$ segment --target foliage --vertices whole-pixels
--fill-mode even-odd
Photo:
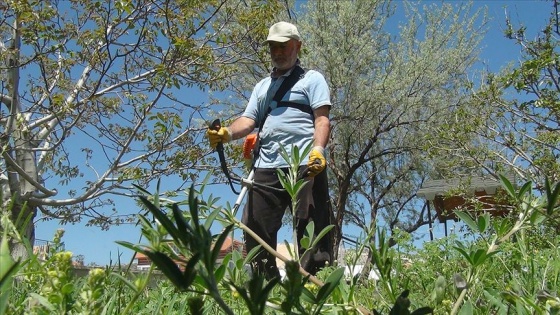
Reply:
[[[143,232],[149,239],[149,245],[122,244],[147,253],[161,253],[154,261],[154,269],[138,274],[119,268],[92,269],[86,278],[75,277],[70,266],[70,253],[60,251],[51,253],[44,262],[34,256],[23,262],[12,279],[2,278],[2,296],[11,290],[3,311],[12,314],[80,313],[97,314],[151,314],[156,313],[179,314],[202,314],[221,312],[232,314],[431,314],[560,314],[560,300],[557,289],[560,282],[560,238],[555,233],[541,236],[530,232],[545,227],[545,221],[555,218],[559,212],[560,184],[544,183],[546,194],[534,195],[529,182],[517,189],[503,177],[503,187],[515,201],[515,215],[506,218],[472,217],[466,213],[458,214],[476,238],[459,238],[455,235],[424,244],[421,248],[413,247],[411,238],[401,237],[396,239],[398,246],[390,247],[388,240],[383,241],[383,232],[378,232],[375,265],[381,277],[378,281],[345,278],[342,268],[334,266],[322,270],[318,276],[323,280],[316,283],[307,275],[302,274],[296,261],[286,263],[287,278],[267,282],[262,277],[247,274],[244,266],[251,258],[251,253],[245,258],[238,252],[231,253],[221,262],[205,263],[215,252],[214,244],[226,234],[212,235],[207,228],[210,221],[218,219],[206,215],[205,202],[197,201],[194,190],[189,191],[189,212],[176,211],[176,204],[167,204],[170,214],[162,209],[156,195],[142,198],[158,221],[142,221]],[[174,255],[168,239],[171,235],[178,251],[188,256]],[[2,222],[3,231],[11,230],[9,222],[5,218]],[[180,258],[172,267],[164,257]],[[191,281],[189,288],[177,279]],[[191,268],[183,264],[198,260]],[[61,234],[54,237],[60,241]]]
[[[466,174],[480,167],[495,175],[511,168],[528,181],[518,189],[502,176],[503,186],[515,203],[513,215],[504,219],[458,213],[472,238],[451,237],[424,244],[422,248],[411,246],[412,238],[388,238],[362,224],[368,234],[358,252],[370,247],[373,265],[381,276],[379,281],[345,278],[340,265],[324,269],[317,278],[302,273],[297,262],[288,262],[288,279],[267,281],[243,270],[250,258],[235,252],[216,265],[216,246],[234,225],[243,229],[229,210],[214,207],[215,199],[199,202],[191,188],[185,213],[178,204],[159,204],[158,194],[138,197],[157,221],[141,216],[141,225],[150,245],[121,244],[150,256],[156,265],[146,274],[134,275],[125,270],[95,269],[84,279],[73,276],[69,252],[54,250],[44,262],[31,254],[25,221],[9,219],[26,217],[26,199],[47,214],[73,220],[87,210],[111,202],[102,196],[120,189],[130,193],[132,181],[147,186],[150,180],[178,169],[188,178],[191,162],[204,156],[195,148],[181,149],[196,139],[196,127],[179,134],[184,127],[180,111],[167,111],[169,103],[197,111],[174,94],[176,84],[217,84],[232,71],[227,66],[231,56],[263,56],[257,45],[233,52],[226,43],[243,37],[254,43],[253,33],[262,35],[277,3],[199,1],[203,7],[177,5],[164,12],[141,1],[137,7],[123,0],[113,7],[106,3],[69,1],[65,6],[89,9],[74,20],[55,9],[58,2],[11,1],[2,6],[0,55],[7,63],[0,70],[2,104],[4,135],[15,138],[2,141],[3,170],[18,173],[18,177],[2,176],[2,184],[23,189],[3,210],[11,214],[3,216],[0,249],[0,312],[39,314],[53,313],[133,314],[272,313],[359,313],[421,314],[433,310],[433,314],[559,314],[560,250],[557,229],[560,186],[557,182],[557,22],[555,18],[535,41],[526,40],[524,28],[514,29],[510,24],[506,35],[519,43],[527,55],[517,69],[488,77],[487,83],[471,100],[462,94],[464,69],[475,53],[453,41],[453,31],[466,37],[461,43],[474,50],[477,43],[474,19],[466,20],[467,29],[453,9],[428,11],[427,42],[418,41],[416,19],[403,28],[403,43],[393,43],[380,30],[384,14],[377,16],[376,1],[355,2],[355,13],[341,1],[333,8],[317,0],[309,10],[309,25],[302,23],[302,33],[311,34],[308,43],[325,49],[305,51],[331,79],[337,108],[347,108],[336,115],[331,162],[343,161],[334,167],[339,195],[374,196],[364,208],[374,223],[379,209],[402,214],[413,190],[405,185],[392,190],[398,182],[409,183],[432,171],[411,152],[423,153],[417,139],[426,139],[439,171]],[[83,157],[94,170],[101,165],[90,144],[99,143],[108,166],[91,180],[86,170],[77,168],[68,139],[80,133],[94,140],[84,146]],[[440,57],[462,55],[446,77],[429,49],[435,43],[460,45]],[[458,123],[437,125],[427,123],[446,111],[436,106],[453,99]],[[69,199],[55,199],[55,186],[48,176],[62,176],[62,187],[83,175],[87,180],[68,191]],[[345,211],[347,205],[360,207],[353,198],[337,200],[340,214],[354,215],[357,223],[368,216]],[[10,241],[25,245],[29,259],[12,260]],[[353,26],[357,34],[344,34],[345,43],[327,40],[329,36],[351,28],[339,27],[338,22]],[[17,85],[25,72],[42,74],[41,80],[31,79],[24,90]],[[447,17],[456,22],[452,30],[440,31],[437,19]],[[507,90],[532,94],[534,99],[511,99],[504,94]],[[225,223],[225,234],[213,235],[209,229],[214,222]],[[205,32],[202,28],[221,29],[233,21],[229,32]],[[119,221],[103,216],[92,221],[106,225]],[[231,4],[244,9],[234,19]],[[391,143],[410,151],[391,152]],[[387,215],[390,228],[402,225]],[[192,23],[210,17],[216,24]],[[415,7],[409,7],[415,19],[421,16]],[[347,48],[348,54],[327,47]],[[159,272],[166,277],[151,283]],[[402,121],[417,114],[420,120]],[[371,86],[371,77],[382,81]],[[429,89],[415,83],[431,84]],[[13,39],[6,46],[3,38]]]
[[[560,168],[558,161],[560,139],[558,135],[560,87],[558,80],[560,73],[557,65],[559,60],[559,39],[557,10],[553,7],[558,5],[557,1],[550,1],[551,13],[549,20],[543,19],[545,25],[540,29],[529,29],[520,22],[517,26],[507,10],[504,25],[504,35],[518,46],[520,54],[519,61],[496,73],[482,73],[479,86],[468,104],[458,109],[455,121],[451,120],[439,127],[435,135],[441,139],[442,145],[430,152],[435,156],[447,156],[448,165],[441,165],[441,168],[455,174],[468,165],[497,177],[497,174],[506,173],[516,176],[518,180],[543,184],[546,178],[554,181],[560,178]],[[545,186],[539,185],[536,189],[543,190]]]
[[[195,1],[106,1],[10,0],[0,4],[0,126],[3,136],[0,140],[0,183],[7,196],[15,196],[16,205],[30,202],[24,217],[40,212],[48,219],[58,218],[64,223],[86,220],[105,229],[114,224],[135,221],[134,214],[117,211],[120,198],[136,194],[132,183],[147,187],[162,176],[171,176],[167,194],[174,194],[188,180],[196,179],[203,167],[208,150],[197,145],[203,125],[196,117],[202,117],[209,104],[191,104],[192,99],[182,88],[205,91],[220,88],[223,80],[232,74],[232,63],[248,61],[254,53],[234,48],[243,39],[255,43],[261,42],[274,13],[281,9],[282,1],[211,0]],[[25,229],[24,238],[33,238],[33,228],[32,224]],[[19,245],[16,257],[25,255],[24,247]],[[22,210],[20,206],[12,208],[15,218]]]
[[[201,214],[199,210],[199,201],[192,185],[188,195],[189,215],[185,216],[177,203],[162,204],[171,210],[171,214],[167,214],[161,207],[157,192],[154,196],[139,197],[154,218],[153,224],[144,216],[140,216],[143,233],[148,238],[150,245],[136,245],[126,242],[120,244],[146,255],[180,291],[197,293],[209,296],[217,303],[222,311],[228,314],[235,314],[222,297],[222,290],[230,290],[239,295],[246,304],[249,314],[263,314],[266,306],[291,314],[293,309],[310,314],[319,314],[325,303],[342,278],[344,270],[340,268],[329,274],[324,283],[308,273],[300,266],[300,259],[295,253],[294,260],[288,260],[277,253],[265,243],[252,231],[237,220],[233,212],[219,208],[213,209],[204,203],[206,221],[201,223]],[[287,279],[281,285],[285,300],[277,298],[272,303],[268,296],[281,279],[275,278],[265,283],[264,275],[254,273],[246,283],[240,284],[231,279],[244,279],[237,274],[242,270],[233,273],[231,278],[226,278],[226,268],[230,263],[231,256],[225,257],[221,263],[217,264],[218,256],[223,244],[235,225],[250,234],[267,250],[272,252],[286,263]],[[279,173],[283,187],[288,191],[295,205],[298,191],[305,184],[298,171],[301,159],[309,153],[310,147],[301,152],[295,150],[290,158],[284,149],[283,155],[291,164],[288,174]],[[315,235],[313,225],[307,227],[308,234],[302,244],[306,250],[312,248],[316,242],[328,232],[329,227]],[[254,248],[240,264],[241,257],[233,263],[238,269],[250,263],[259,248]],[[213,235],[210,230],[216,221],[227,224],[218,235]],[[316,294],[307,289],[304,285],[309,281],[320,286]],[[300,301],[300,296],[308,304],[304,306]],[[341,305],[334,305],[332,309],[338,309]]]
[[[18,235],[15,230],[12,222],[10,221],[8,216],[4,214],[1,219],[2,232],[2,238],[0,242],[0,313],[4,313],[8,307],[8,303],[11,293],[11,283],[13,280],[13,276],[17,273],[21,266],[21,261],[16,261],[11,257],[8,242],[9,238]]]
[[[341,239],[343,225],[350,223],[366,231],[371,226],[386,224],[390,230],[400,229],[411,232],[428,222],[426,210],[418,206],[415,193],[426,177],[434,175],[434,161],[426,158],[426,153],[438,142],[430,136],[434,127],[443,122],[455,106],[468,99],[465,87],[469,85],[466,73],[476,60],[478,45],[483,36],[486,20],[482,11],[474,11],[469,4],[449,3],[426,5],[420,2],[356,1],[342,1],[333,6],[331,1],[314,1],[307,4],[305,15],[300,24],[308,54],[303,56],[305,66],[315,68],[324,73],[331,88],[332,102],[331,119],[333,127],[329,144],[328,157],[331,193],[336,217],[334,224],[337,244]]]

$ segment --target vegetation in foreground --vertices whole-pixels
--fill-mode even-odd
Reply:
[[[7,216],[2,216],[2,231],[0,286],[0,313],[17,314],[204,314],[212,313],[239,314],[537,314],[560,314],[560,300],[557,293],[560,276],[560,257],[558,227],[558,199],[560,184],[552,186],[547,183],[544,196],[531,194],[531,182],[516,190],[506,179],[502,178],[504,187],[515,205],[512,215],[506,218],[492,218],[487,214],[474,218],[465,212],[458,212],[469,236],[460,239],[456,235],[425,243],[422,248],[415,248],[409,235],[396,233],[396,246],[390,247],[383,231],[375,233],[376,237],[366,237],[357,252],[364,251],[371,240],[374,264],[381,278],[377,282],[358,277],[346,279],[340,266],[327,267],[316,277],[301,275],[297,261],[287,262],[287,278],[267,281],[260,277],[247,275],[245,267],[253,253],[244,257],[238,252],[230,253],[221,264],[216,264],[216,244],[222,242],[225,234],[211,235],[209,227],[215,222],[230,223],[225,231],[235,228],[227,209],[213,209],[211,200],[199,201],[193,188],[189,191],[188,211],[181,211],[181,204],[162,205],[155,195],[142,197],[142,201],[157,220],[153,221],[144,216],[140,217],[143,233],[149,241],[149,245],[120,244],[148,254],[157,265],[145,273],[136,273],[115,267],[92,269],[87,277],[74,277],[71,266],[72,253],[54,250],[44,262],[34,256],[24,261],[13,261],[9,255],[7,239],[20,236]],[[155,282],[154,276],[161,273],[166,276]],[[60,235],[55,235],[55,244],[60,244]],[[178,268],[174,261],[179,261],[184,268]]]

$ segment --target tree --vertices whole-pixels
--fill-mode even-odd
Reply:
[[[473,12],[469,4],[444,4],[424,6],[403,2],[399,4],[406,13],[397,35],[391,31],[390,18],[396,9],[385,1],[364,1],[340,2],[316,1],[308,5],[303,34],[309,34],[307,60],[325,73],[331,87],[334,106],[332,112],[333,130],[329,147],[329,167],[331,171],[337,245],[341,238],[343,223],[352,222],[367,231],[378,225],[385,224],[391,230],[397,227],[410,233],[428,222],[426,209],[420,205],[414,195],[425,178],[436,175],[433,168],[438,159],[428,159],[427,153],[437,144],[431,135],[437,126],[443,123],[467,99],[469,83],[466,72],[477,61],[479,43],[484,33],[485,17],[482,11]]]
[[[236,49],[236,43],[261,40],[269,21],[284,3],[275,1],[219,0],[187,1],[154,0],[144,1],[60,1],[10,0],[0,6],[0,49],[1,153],[0,166],[3,192],[14,200],[12,218],[29,218],[28,224],[20,227],[30,242],[34,240],[34,221],[39,210],[47,218],[58,218],[65,222],[75,222],[82,219],[105,228],[128,221],[131,215],[120,207],[115,198],[135,196],[132,183],[147,187],[155,180],[167,177],[179,177],[171,191],[182,189],[185,181],[194,179],[205,166],[207,147],[198,147],[197,142],[204,127],[196,117],[206,106],[192,103],[191,91],[221,88],[222,80],[231,75],[232,64],[252,59],[251,55]],[[24,258],[27,254],[21,244],[11,244],[13,256]]]
[[[399,34],[395,34],[388,20],[396,11],[389,1],[318,1],[306,2],[300,10],[285,12],[279,19],[291,20],[298,25],[304,43],[301,57],[304,67],[320,70],[328,80],[334,105],[331,112],[332,130],[328,159],[331,182],[331,191],[335,215],[335,254],[341,240],[343,224],[352,223],[366,230],[377,224],[386,223],[390,229],[397,227],[410,233],[428,222],[426,212],[414,197],[426,176],[433,175],[435,159],[430,159],[426,152],[434,144],[432,135],[437,125],[443,123],[452,112],[467,99],[469,83],[466,73],[477,59],[478,48],[486,21],[481,11],[472,13],[468,4],[453,5],[447,4],[421,7],[408,3],[399,3],[407,12]],[[245,104],[252,85],[269,71],[266,53],[262,48],[245,45],[254,51],[257,63],[240,65],[239,75],[231,79],[228,87],[233,96],[226,117],[235,116]]]
[[[486,73],[471,102],[457,113],[462,124],[444,124],[437,134],[440,138],[445,140],[445,145],[435,153],[451,156],[450,152],[465,164],[469,164],[495,176],[501,173],[511,173],[521,182],[531,181],[536,184],[535,189],[542,190],[546,178],[552,182],[560,180],[560,138],[559,107],[560,91],[559,44],[558,1],[550,1],[552,14],[545,26],[534,39],[528,39],[526,26],[521,25],[516,27],[509,16],[505,17],[505,36],[519,45],[521,58],[519,63],[511,65],[497,73]]]

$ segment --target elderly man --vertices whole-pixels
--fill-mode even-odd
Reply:
[[[307,170],[308,181],[298,196],[298,205],[296,210],[298,243],[303,236],[305,228],[310,221],[314,221],[317,232],[328,225],[330,218],[330,208],[324,150],[329,139],[330,127],[329,113],[331,104],[329,89],[323,75],[316,71],[301,69],[298,57],[302,44],[300,35],[295,25],[285,22],[278,22],[270,27],[267,41],[273,68],[271,74],[256,84],[243,114],[227,127],[222,127],[218,130],[209,129],[207,133],[211,146],[215,148],[218,144],[245,137],[255,129],[259,128],[257,148],[254,163],[254,181],[263,185],[254,186],[248,194],[248,199],[243,214],[242,221],[271,247],[276,248],[278,234],[286,208],[291,206],[291,199],[287,192],[283,191],[277,175],[276,169],[287,170],[288,164],[279,153],[282,146],[290,153],[292,146],[297,146],[301,151],[312,143],[313,147],[309,156],[300,167],[300,171]],[[331,260],[331,246],[329,237],[325,237],[318,248],[302,264],[307,271],[313,274]],[[274,256],[262,249],[256,257],[254,267],[269,278],[279,275]],[[245,234],[247,252],[259,244],[249,235]]]

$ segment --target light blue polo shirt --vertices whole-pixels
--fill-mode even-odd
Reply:
[[[313,119],[309,113],[290,107],[276,107],[276,102],[272,99],[284,80],[291,71],[278,78],[267,77],[255,85],[247,106],[242,116],[255,120],[257,127],[265,117],[270,103],[271,110],[260,133],[260,147],[259,156],[254,166],[258,168],[274,168],[287,167],[288,163],[280,154],[281,145],[291,154],[292,145],[300,148],[300,152],[308,145],[313,142],[314,128]],[[322,106],[331,105],[329,88],[325,79],[321,73],[309,69],[305,74],[284,96],[282,100],[310,106],[314,110]],[[307,164],[308,156],[302,160],[302,165]]]

